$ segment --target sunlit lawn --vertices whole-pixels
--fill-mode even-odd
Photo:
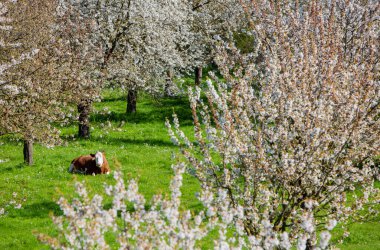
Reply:
[[[95,112],[92,116],[92,134],[90,140],[81,140],[76,137],[77,128],[75,124],[69,127],[63,128],[62,137],[67,142],[67,146],[60,146],[50,149],[39,145],[35,145],[34,166],[26,166],[22,164],[22,143],[10,137],[0,138],[0,160],[6,161],[0,164],[0,208],[5,206],[6,214],[0,217],[0,249],[38,249],[45,248],[36,239],[33,233],[38,232],[54,234],[55,229],[48,214],[61,214],[59,207],[55,203],[62,194],[67,198],[74,197],[74,180],[85,181],[92,193],[101,193],[105,182],[109,183],[113,181],[112,175],[86,176],[68,174],[67,170],[72,159],[79,155],[92,153],[98,150],[105,150],[110,166],[114,169],[116,160],[120,162],[125,179],[137,178],[141,191],[148,200],[156,193],[167,193],[170,180],[172,175],[171,164],[176,162],[171,156],[179,152],[171,142],[164,124],[165,117],[171,117],[173,111],[177,113],[183,128],[190,135],[192,131],[192,121],[188,103],[186,98],[168,98],[157,100],[147,97],[140,98],[138,104],[138,113],[134,115],[125,115],[126,104],[123,92],[106,91],[102,102],[95,104]],[[351,234],[343,245],[337,246],[343,249],[380,249],[380,222],[375,222],[361,224],[354,224],[350,226]],[[186,175],[183,188],[183,208],[198,210],[202,207],[195,197],[195,193],[199,190],[199,185],[193,177]],[[21,209],[16,209],[11,205],[4,206],[13,199],[22,203]],[[14,191],[18,196],[12,198]],[[111,199],[106,199],[105,203],[109,203]],[[206,244],[205,249],[210,245]]]

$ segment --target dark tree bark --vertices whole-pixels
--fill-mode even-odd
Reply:
[[[82,100],[77,106],[79,114],[79,125],[78,136],[81,138],[89,138],[90,136],[90,132],[89,119],[91,107],[91,101],[89,100]]]
[[[201,82],[202,76],[202,67],[196,67],[194,71],[195,75],[195,85],[199,86]]]
[[[29,139],[25,140],[24,141],[23,155],[24,157],[24,163],[30,166],[33,165],[33,141]]]
[[[127,99],[127,107],[126,112],[129,113],[136,113],[137,109],[137,90],[130,89],[128,92]]]
[[[311,250],[316,249],[312,246],[312,242],[311,239],[308,239],[306,243],[306,247],[305,250]]]

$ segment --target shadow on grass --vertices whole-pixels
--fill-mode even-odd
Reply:
[[[35,203],[28,205],[23,206],[22,209],[18,210],[17,213],[17,217],[34,218],[47,218],[51,213],[55,216],[63,215],[63,213],[59,206],[59,205],[54,202],[48,202],[44,201],[46,202]]]
[[[20,163],[18,164],[13,166],[2,168],[0,168],[0,173],[13,172],[14,170],[18,170],[28,167],[30,167],[24,163]]]
[[[151,98],[144,97],[141,101],[137,103],[137,113],[133,114],[128,114],[124,112],[118,112],[112,111],[108,114],[96,113],[92,113],[90,116],[90,123],[102,123],[108,121],[115,122],[119,122],[119,123],[123,121],[128,123],[143,124],[158,122],[164,124],[165,118],[169,118],[171,121],[173,113],[176,113],[179,119],[181,126],[191,126],[193,121],[192,119],[192,115],[188,99],[184,97],[180,98],[163,98],[158,101]],[[110,103],[126,99],[122,97],[110,97],[102,100],[102,104]],[[67,127],[77,126],[77,121],[73,120],[67,124]],[[60,125],[54,124],[58,127]]]
[[[192,117],[191,110],[189,106],[189,103],[186,99],[182,98],[175,99],[171,98],[167,98],[155,103],[151,100],[137,104],[137,114],[131,114],[111,112],[110,114],[95,114],[91,115],[91,121],[96,122],[104,122],[108,120],[110,121],[117,122],[125,121],[131,123],[141,123],[164,122],[167,116],[170,120],[174,112],[176,113],[179,119],[181,124],[186,125],[192,124]],[[148,106],[150,109],[146,110]]]
[[[126,97],[127,94],[126,93],[124,98],[124,96],[114,97],[108,97],[102,98],[101,102],[106,102],[104,103],[119,101],[125,101],[127,100]]]
[[[147,146],[169,147],[176,147],[171,141],[167,141],[154,139],[141,139],[113,138],[115,137],[105,139],[105,138],[96,137],[92,137],[91,141],[98,142],[103,142],[106,140],[108,144],[115,145],[125,145],[123,144],[142,146],[146,145]]]

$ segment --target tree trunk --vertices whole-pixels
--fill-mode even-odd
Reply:
[[[196,67],[194,71],[195,75],[195,85],[199,86],[201,82],[202,76],[202,67]]]
[[[24,155],[24,163],[30,166],[33,165],[33,141],[29,139],[28,140],[24,140],[23,157]]]
[[[306,243],[306,247],[305,250],[311,250],[315,249],[313,246],[311,239],[308,239]]]
[[[165,96],[172,96],[173,93],[170,92],[170,87],[173,83],[172,84],[173,74],[174,76],[173,71],[174,70],[170,69],[168,70],[167,71],[167,76],[165,86],[164,92]]]
[[[89,118],[91,107],[91,101],[89,100],[83,100],[79,105],[78,103],[79,120],[79,125],[78,136],[81,138],[89,138],[90,136]]]
[[[127,107],[126,112],[129,113],[136,113],[137,105],[137,90],[134,90],[130,89],[129,91],[128,89],[127,103]]]

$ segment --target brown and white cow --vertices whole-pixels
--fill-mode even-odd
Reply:
[[[99,150],[96,154],[84,155],[80,156],[76,158],[72,161],[68,171],[71,173],[77,173],[93,175],[98,174],[109,174],[110,170],[109,165],[105,157],[105,156],[104,152],[99,152]]]

